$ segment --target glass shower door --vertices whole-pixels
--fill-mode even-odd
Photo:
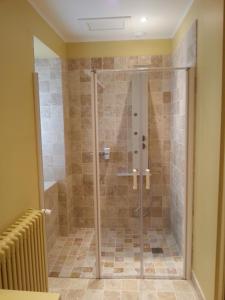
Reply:
[[[139,96],[134,94],[134,86],[135,76],[132,72],[124,71],[104,70],[97,73],[97,82],[98,116],[99,164],[100,206],[101,240],[101,275],[103,278],[136,277],[140,276],[141,262],[141,249],[140,226],[141,217],[140,204],[140,186],[139,182],[140,178],[140,110],[138,104]]]
[[[97,71],[95,78],[97,102],[98,142],[99,193],[98,202],[100,242],[100,255],[101,271],[99,275],[103,278],[137,277],[156,278],[184,278],[185,245],[186,233],[186,165],[187,111],[187,70],[176,70],[164,69],[152,70],[107,70]]]

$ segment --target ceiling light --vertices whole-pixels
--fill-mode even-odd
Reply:
[[[147,18],[146,17],[142,17],[140,20],[142,24],[143,23],[147,22]]]

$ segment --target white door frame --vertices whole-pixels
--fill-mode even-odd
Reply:
[[[41,122],[40,107],[39,88],[39,84],[38,73],[34,71],[33,76],[33,80],[34,100],[35,120],[36,134],[37,149],[38,169],[39,199],[39,208],[41,209],[45,209],[44,200],[44,185],[43,164],[42,148],[41,131]]]

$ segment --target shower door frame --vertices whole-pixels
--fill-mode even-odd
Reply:
[[[186,162],[187,160],[186,169],[186,198],[185,209],[184,254],[183,273],[184,277],[181,279],[191,280],[192,244],[192,227],[194,211],[193,210],[194,182],[194,154],[195,146],[194,142],[195,130],[195,108],[196,80],[196,72],[195,67],[167,68],[143,68],[110,70],[104,70],[113,72],[120,71],[126,72],[129,71],[138,72],[143,71],[147,72],[156,71],[177,71],[182,70],[186,72],[186,109],[187,113],[186,134]],[[97,70],[93,69],[91,79],[91,99],[92,121],[93,159],[94,194],[94,211],[95,225],[96,247],[96,278],[107,278],[102,276],[101,263],[101,234],[100,191],[99,153],[98,126],[98,106],[97,83]],[[139,179],[140,189],[139,187],[140,215],[140,275],[136,276],[127,276],[127,278],[135,278],[158,279],[154,276],[145,276],[143,267],[144,263],[143,250],[143,201],[142,197],[143,181],[143,171],[141,168]],[[165,279],[178,279],[175,277],[168,277]],[[126,276],[121,276],[121,278],[126,278]]]

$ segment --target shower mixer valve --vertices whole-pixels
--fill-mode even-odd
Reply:
[[[104,147],[103,150],[102,154],[104,159],[105,160],[109,160],[110,158],[110,148],[108,147]]]

